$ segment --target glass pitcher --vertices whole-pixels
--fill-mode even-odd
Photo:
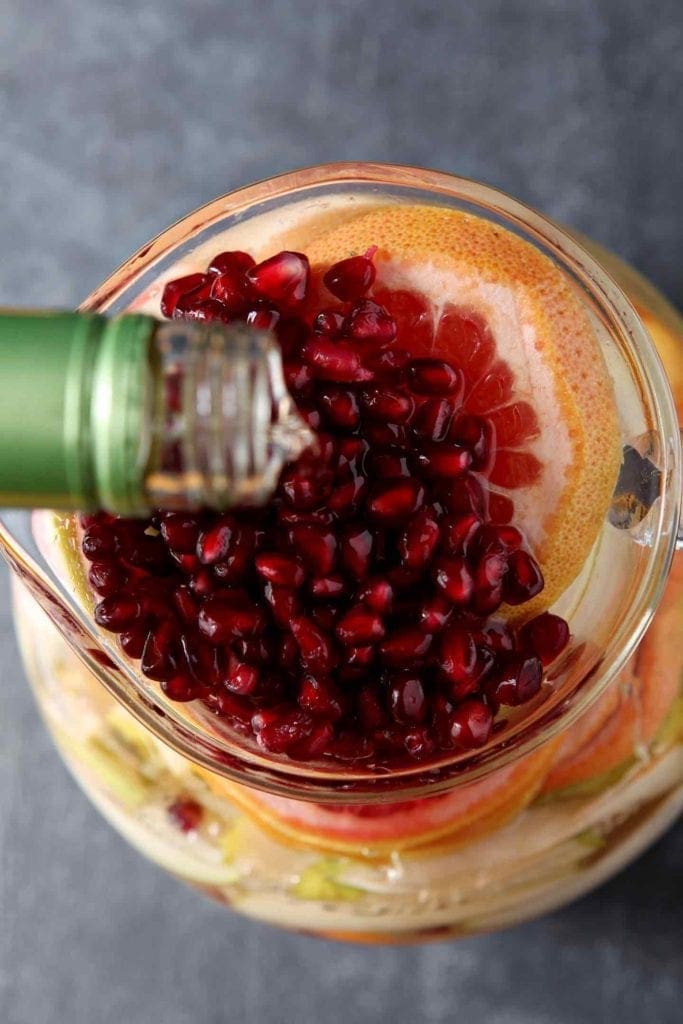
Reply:
[[[616,389],[623,441],[659,470],[657,498],[622,530],[605,520],[597,545],[560,612],[571,622],[572,645],[550,672],[543,698],[478,751],[456,754],[428,770],[421,766],[380,774],[357,766],[303,765],[265,752],[189,704],[172,703],[95,623],[84,580],[64,570],[74,541],[67,522],[46,513],[6,513],[0,526],[0,544],[13,572],[15,622],[25,668],[48,728],[74,777],[108,820],[142,852],[177,877],[241,912],[287,928],[357,941],[387,942],[456,936],[506,926],[556,907],[598,885],[654,841],[683,807],[683,654],[683,555],[675,556],[680,498],[680,444],[675,399],[683,404],[683,322],[657,291],[619,260],[496,190],[446,174],[377,164],[337,164],[294,172],[231,193],[186,216],[136,253],[86,300],[82,308],[112,314],[135,308],[158,313],[163,281],[193,271],[219,249],[247,249],[255,231],[280,231],[308,213],[381,202],[436,204],[468,211],[507,226],[554,259],[595,324]]]

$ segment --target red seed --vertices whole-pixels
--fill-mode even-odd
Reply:
[[[569,642],[570,634],[568,623],[561,617],[549,612],[545,612],[526,623],[521,629],[519,635],[520,644],[524,650],[534,654],[541,660],[544,665],[548,665],[562,652]]]
[[[265,306],[250,309],[246,314],[245,322],[256,329],[264,331],[272,331],[279,322],[280,318],[279,311],[270,307]]]
[[[376,273],[370,254],[347,258],[333,265],[323,276],[323,282],[330,292],[337,298],[343,301],[353,301],[368,291],[374,282]],[[374,250],[369,250],[368,253],[374,254]]]
[[[541,592],[544,586],[544,579],[540,567],[533,557],[526,550],[516,550],[509,555],[509,570],[505,578],[503,586],[503,595],[506,602],[515,605],[526,602]]]
[[[398,548],[403,564],[407,567],[413,569],[419,569],[425,566],[433,555],[440,538],[440,532],[438,523],[432,510],[424,508],[417,512],[404,529],[398,541]]]
[[[81,548],[86,558],[92,561],[98,561],[106,559],[114,555],[118,546],[117,537],[115,531],[111,526],[98,523],[95,523],[88,528],[83,535],[81,542]]]
[[[309,259],[302,253],[283,251],[250,268],[246,273],[246,278],[250,285],[253,293],[277,304],[291,305],[303,302],[306,297],[310,274]]]
[[[477,648],[472,634],[458,626],[449,627],[443,633],[440,640],[439,667],[449,681],[458,684],[465,684],[478,680],[478,669]]]
[[[172,551],[181,554],[194,554],[199,536],[199,524],[196,518],[183,513],[170,513],[164,517],[160,527],[161,536]]]
[[[129,595],[120,592],[106,597],[95,607],[94,616],[97,624],[110,631],[118,633],[127,630],[134,625],[140,614],[140,606],[138,601]]]
[[[241,251],[225,251],[214,256],[211,261],[208,268],[208,273],[213,274],[231,274],[238,278],[243,277],[246,272],[255,266],[255,261],[248,253]]]
[[[302,660],[308,669],[313,673],[327,674],[333,667],[336,660],[335,654],[329,639],[321,629],[310,619],[303,616],[293,618],[291,625],[292,633],[299,647]]]
[[[310,715],[302,711],[293,710],[277,716],[276,720],[265,724],[257,731],[257,744],[269,753],[285,753],[293,746],[305,740],[311,733],[313,726],[313,721]]]
[[[409,363],[408,372],[411,389],[420,394],[443,396],[450,395],[452,402],[458,402],[462,399],[463,377],[461,371],[442,360],[430,359],[419,359]]]
[[[122,648],[127,655],[132,658],[137,659],[141,657],[147,637],[148,631],[147,627],[142,625],[137,625],[120,633],[119,638],[119,642]]]
[[[341,692],[328,678],[320,678],[308,675],[303,678],[299,692],[298,703],[302,709],[317,717],[321,717],[333,721],[339,720],[343,713],[344,702]]]
[[[390,612],[393,604],[394,594],[392,585],[388,580],[376,577],[367,580],[358,592],[358,596],[359,600],[372,609],[382,615],[385,615]]]
[[[371,458],[371,476],[375,479],[386,479],[394,477],[408,477],[413,475],[409,457],[407,453],[397,446],[390,446],[373,452]]]
[[[461,476],[449,481],[439,495],[439,500],[450,512],[459,513],[475,512],[482,520],[487,519],[488,509],[488,494],[477,475],[471,472],[467,472]]]
[[[374,388],[363,390],[360,395],[361,406],[365,415],[371,419],[381,422],[390,422],[400,424],[406,423],[412,413],[414,405],[413,400],[408,396],[386,389]]]
[[[271,607],[274,619],[280,627],[285,628],[289,626],[293,617],[301,612],[301,604],[296,591],[287,587],[275,585],[269,581],[264,585],[264,597]]]
[[[384,307],[369,299],[364,299],[355,303],[344,322],[343,329],[344,336],[360,341],[371,341],[381,344],[389,344],[396,336],[396,323]]]
[[[368,685],[359,690],[356,703],[361,727],[364,733],[380,729],[387,721],[387,714],[381,703],[377,692],[374,686]]]
[[[331,387],[318,391],[318,401],[324,412],[327,420],[332,426],[348,430],[353,430],[360,424],[360,411],[358,401],[354,392],[347,389]]]
[[[113,562],[92,562],[88,574],[88,580],[92,588],[102,597],[108,596],[122,589],[127,581],[127,573],[120,565]]]
[[[201,804],[189,797],[179,797],[168,806],[168,814],[171,821],[184,833],[195,831],[200,827],[203,817],[204,810]]]
[[[400,723],[418,723],[424,721],[427,712],[427,708],[422,681],[410,674],[396,678],[392,681],[389,692],[389,700],[394,719]]]
[[[502,602],[505,582],[508,571],[508,557],[506,552],[495,550],[483,555],[476,565],[473,575],[474,583],[473,610],[479,615],[489,615],[496,611]]]
[[[515,640],[511,630],[507,624],[499,620],[490,619],[476,635],[476,640],[478,644],[485,645],[496,653],[505,653],[513,651],[515,647]]]
[[[211,284],[210,297],[220,302],[232,316],[236,316],[243,310],[245,303],[244,282],[238,278],[231,272],[215,275]]]
[[[385,629],[381,617],[375,612],[362,605],[355,605],[336,623],[336,635],[342,643],[348,646],[362,646],[377,641],[385,635]]]
[[[277,586],[292,588],[299,588],[305,580],[305,573],[300,563],[296,558],[276,552],[262,552],[256,556],[255,567],[263,578]]]
[[[487,474],[491,469],[496,451],[496,442],[495,429],[491,420],[479,416],[469,415],[463,415],[453,422],[449,431],[449,439],[468,449],[472,457],[472,469]]]
[[[348,589],[346,581],[342,575],[338,574],[330,574],[330,575],[311,579],[310,584],[310,590],[313,597],[322,600],[332,600],[341,598],[346,595]]]
[[[300,396],[309,392],[309,387],[313,380],[313,376],[310,367],[300,359],[291,359],[284,362],[283,366],[285,379],[288,389],[296,396]]]
[[[450,717],[449,728],[449,737],[451,742],[456,748],[469,749],[482,747],[488,740],[491,734],[493,723],[493,715],[491,709],[482,701],[475,698],[471,698],[462,702],[455,710]]]
[[[397,628],[395,632],[386,637],[380,647],[380,655],[385,664],[392,666],[403,666],[420,659],[428,652],[432,642],[432,636],[424,633],[413,627],[407,626],[401,628]]]
[[[176,307],[180,298],[194,291],[207,282],[206,274],[196,273],[170,281],[165,286],[162,294],[160,306],[162,315],[169,319],[173,317]]]
[[[195,300],[190,297],[182,297],[175,309],[174,318],[200,322],[218,322],[229,323],[231,319],[231,314],[223,304],[214,299],[209,298],[201,300]]]
[[[257,667],[241,661],[237,658],[233,656],[230,660],[229,668],[225,681],[226,687],[232,692],[243,695],[248,695],[254,693],[258,686],[260,678],[260,674]]]
[[[468,470],[472,462],[472,456],[467,449],[454,444],[434,444],[424,446],[417,456],[417,463],[425,475],[431,478],[442,477],[450,478],[459,476]]]
[[[347,571],[356,579],[362,579],[367,573],[373,552],[374,542],[373,534],[362,524],[351,524],[342,532],[340,550],[342,563]]]
[[[314,320],[313,328],[314,333],[335,339],[341,336],[344,322],[344,315],[334,310],[322,310]]]
[[[172,700],[178,702],[188,702],[196,699],[197,695],[197,685],[191,677],[183,673],[180,673],[167,680],[162,680],[160,685],[163,692]]]
[[[419,614],[419,628],[423,633],[434,634],[440,632],[452,614],[453,609],[453,605],[448,599],[441,595],[437,594],[427,598],[421,606]]]
[[[408,753],[417,760],[424,760],[435,752],[436,748],[436,742],[430,730],[426,728],[420,728],[418,729],[413,729],[406,734],[404,742],[405,747]]]
[[[482,519],[475,512],[468,512],[443,520],[441,524],[441,531],[445,547],[450,553],[468,556],[472,545],[476,538],[482,526]]]
[[[424,489],[418,481],[408,478],[394,478],[378,483],[371,487],[367,508],[370,516],[377,521],[387,523],[398,522],[415,513],[424,501]]]
[[[435,442],[441,442],[446,439],[454,413],[453,405],[450,400],[433,398],[423,401],[417,409],[411,421],[411,430],[417,439]]]
[[[405,350],[392,347],[364,353],[364,365],[373,372],[378,379],[385,381],[397,381],[403,377],[403,370],[410,358],[409,353]]]
[[[170,679],[177,671],[176,642],[177,627],[172,621],[166,620],[161,622],[149,632],[141,657],[141,671],[150,678],[159,681]]]
[[[433,576],[438,587],[453,604],[462,605],[468,604],[472,597],[474,590],[474,583],[470,569],[465,559],[459,556],[447,557],[443,556],[435,563]]]
[[[236,605],[227,595],[218,594],[207,597],[199,613],[198,625],[201,632],[214,644],[225,644],[235,639],[255,636],[265,628],[266,623],[263,611],[255,605]]]
[[[362,367],[359,354],[346,343],[330,341],[323,337],[315,337],[308,341],[302,351],[303,358],[310,366],[315,377],[324,380],[343,383],[361,383],[372,379],[372,372]]]
[[[221,561],[227,557],[236,538],[236,525],[232,517],[221,517],[218,521],[201,533],[196,543],[197,556],[202,564],[211,565]]]
[[[487,681],[486,688],[487,695],[495,705],[509,705],[516,706],[524,703],[534,697],[540,690],[543,678],[543,666],[541,661],[537,656],[510,656],[503,665],[498,667],[491,679]]]

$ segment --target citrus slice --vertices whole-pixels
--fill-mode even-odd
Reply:
[[[460,787],[442,795],[393,804],[336,806],[317,804],[254,791],[201,772],[208,784],[215,787],[277,838],[295,846],[360,858],[380,858],[394,851],[433,851],[437,846],[449,848],[469,842],[500,826],[528,805],[538,792],[557,745],[552,742],[539,750],[483,779]]]
[[[545,591],[524,606],[525,618],[552,604],[576,577],[597,537],[614,489],[620,458],[619,431],[612,384],[593,326],[566,278],[546,256],[519,237],[497,225],[461,212],[433,206],[381,206],[307,239],[306,248],[314,271],[376,246],[377,281],[372,297],[387,306],[410,342],[411,354],[440,356],[462,367],[467,379],[464,409],[489,416],[497,429],[497,455],[488,481],[503,517],[513,500],[515,523],[522,526],[545,577]]]

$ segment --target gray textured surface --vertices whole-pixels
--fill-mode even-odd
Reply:
[[[179,215],[235,185],[299,165],[340,158],[386,159],[450,169],[491,182],[593,234],[644,270],[677,301],[683,302],[680,192],[683,166],[683,17],[680,0],[565,0],[480,0],[468,3],[313,2],[130,0],[0,0],[0,179],[2,183],[0,302],[69,304],[79,299],[134,248]],[[359,949],[280,934],[210,905],[141,859],[100,819],[71,781],[48,742],[21,675],[4,590],[0,601],[0,1020],[5,1024],[208,1024],[223,1022],[445,1022],[457,1019],[472,1024],[666,1024],[680,1020],[683,901],[683,833],[680,826],[621,876],[569,909],[501,935],[423,948]]]

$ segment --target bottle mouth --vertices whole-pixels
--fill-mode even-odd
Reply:
[[[558,263],[585,294],[639,384],[649,424],[661,440],[661,459],[658,468],[667,487],[648,515],[648,533],[630,591],[630,604],[604,647],[574,651],[552,671],[553,692],[474,753],[451,755],[429,764],[381,772],[358,768],[309,766],[269,755],[219,731],[214,722],[199,720],[187,706],[174,705],[137,674],[71,596],[31,556],[30,543],[22,551],[6,527],[0,527],[0,535],[10,561],[91,670],[116,697],[158,737],[186,757],[235,782],[302,799],[360,804],[371,799],[400,800],[440,792],[472,781],[528,753],[573,722],[606,687],[633,652],[648,625],[662,591],[673,552],[679,501],[671,496],[680,493],[678,431],[672,400],[659,360],[640,321],[622,292],[593,258],[556,225],[512,199],[483,185],[436,172],[374,164],[344,164],[305,169],[245,188],[217,200],[184,218],[132,257],[86,300],[83,309],[116,312],[131,308],[170,268],[227,225],[306,196],[320,206],[333,194],[361,189],[375,196],[380,189],[399,202],[450,202],[497,221],[524,235]]]

